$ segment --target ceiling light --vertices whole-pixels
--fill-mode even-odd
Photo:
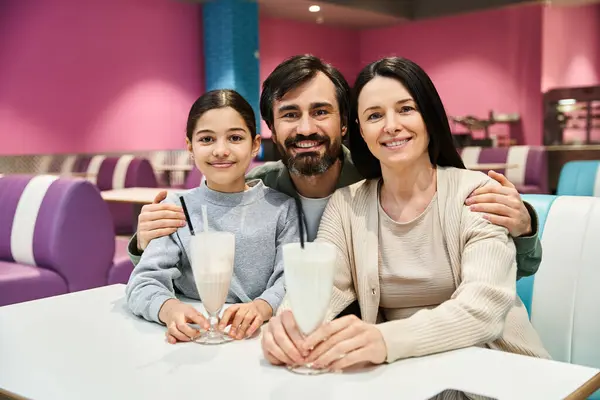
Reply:
[[[312,5],[309,7],[309,11],[312,12],[319,12],[320,10],[320,6],[316,5]]]

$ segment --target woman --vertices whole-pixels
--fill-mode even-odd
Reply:
[[[242,339],[253,335],[265,321],[269,320],[285,295],[281,250],[282,244],[299,241],[297,212],[293,198],[267,187],[259,180],[245,182],[245,172],[260,148],[260,137],[256,132],[255,115],[249,103],[238,93],[232,90],[214,90],[203,94],[191,107],[187,123],[186,142],[190,154],[205,180],[200,186],[183,194],[193,225],[203,227],[201,206],[206,205],[209,230],[235,233],[235,254],[233,275],[227,299],[227,303],[236,303],[225,311],[219,327],[223,329],[231,323],[229,335],[236,339]],[[190,230],[183,227],[169,235],[155,239],[148,246],[131,276],[126,289],[127,301],[132,312],[148,320],[166,325],[168,343],[192,340],[200,333],[188,324],[195,323],[204,328],[209,328],[206,319],[193,307],[178,300],[175,295],[175,289],[188,297],[199,299],[189,259]],[[178,196],[167,197],[164,202],[180,206]]]
[[[356,167],[368,179],[334,193],[322,218],[317,240],[334,243],[339,251],[334,291],[327,319],[333,318],[356,299],[359,303],[363,320],[348,315],[325,324],[307,338],[301,338],[289,310],[272,319],[262,338],[264,355],[272,364],[294,364],[313,363],[314,367],[341,370],[360,363],[377,364],[471,346],[485,346],[505,351],[539,357],[549,357],[528,319],[527,311],[516,294],[516,277],[515,246],[507,230],[491,223],[465,205],[465,200],[474,189],[495,182],[482,173],[466,170],[454,146],[446,114],[436,89],[427,74],[413,62],[399,58],[385,58],[369,65],[361,71],[354,86],[353,105],[355,126],[350,130],[350,148]]]

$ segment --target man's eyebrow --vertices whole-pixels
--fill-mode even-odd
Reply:
[[[284,105],[278,108],[278,112],[291,111],[300,109],[299,108],[298,106],[293,104],[288,104],[290,105]]]

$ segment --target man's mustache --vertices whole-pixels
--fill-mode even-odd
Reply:
[[[283,142],[286,147],[296,146],[295,145],[302,141],[316,141],[322,143],[328,144],[330,141],[329,137],[314,133],[308,136],[302,135],[297,135],[293,137],[289,137]]]

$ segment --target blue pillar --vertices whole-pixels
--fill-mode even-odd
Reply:
[[[259,43],[259,15],[257,2],[245,0],[214,0],[203,3],[203,27],[204,49],[205,81],[206,90],[221,89],[233,89],[239,92],[252,106],[256,115],[257,128],[260,132],[259,91],[259,61],[258,57]]]

